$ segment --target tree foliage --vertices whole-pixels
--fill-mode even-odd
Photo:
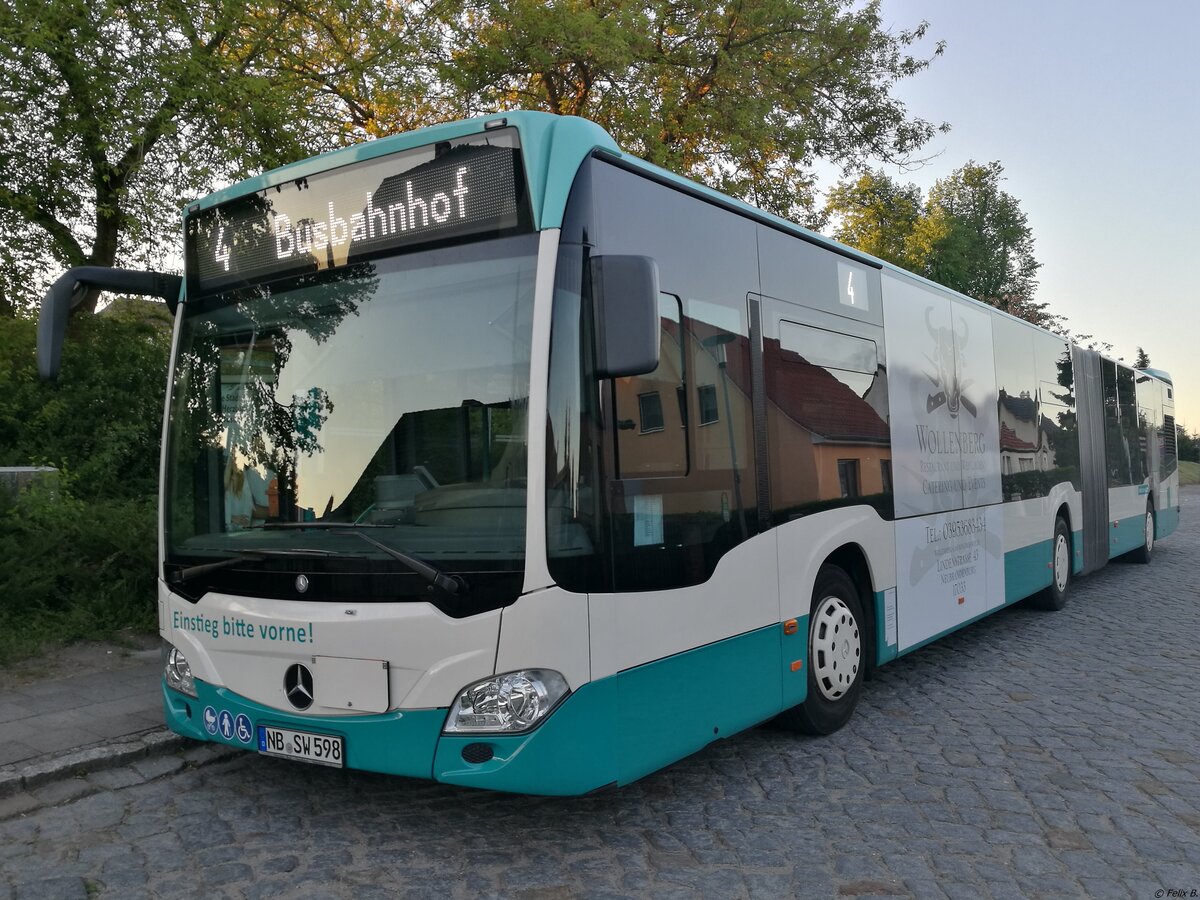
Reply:
[[[908,52],[927,26],[891,33],[883,27],[877,0],[748,0],[722,7],[691,0],[515,0],[411,0],[311,0],[9,0],[0,6],[0,293],[0,311],[30,305],[61,268],[77,265],[177,265],[178,208],[219,183],[357,140],[478,113],[521,107],[592,117],[634,153],[778,212],[804,218],[811,213],[813,162],[819,158],[852,167],[868,157],[902,162],[921,147],[938,126],[910,116],[892,92],[896,83],[923,70],[930,60]]]
[[[930,248],[917,242],[918,224],[924,215],[922,193],[915,184],[902,185],[881,171],[869,171],[853,179],[838,183],[827,195],[826,212],[835,217],[834,239],[901,267],[916,270],[922,269]]]
[[[868,172],[856,180],[839,182],[830,193],[824,211],[836,221],[835,238],[1032,323],[1061,330],[1065,320],[1049,312],[1047,303],[1035,300],[1039,262],[1035,259],[1033,233],[1017,199],[1001,188],[1003,168],[999,162],[980,165],[970,162],[937,182],[923,200],[916,185],[901,185],[882,171]]]
[[[624,148],[648,160],[783,215],[806,220],[814,213],[812,164],[818,158],[851,168],[868,159],[905,162],[941,127],[912,116],[891,92],[898,82],[927,68],[930,58],[911,55],[908,49],[926,33],[926,24],[893,33],[883,27],[878,0],[860,4],[845,0],[752,0],[716,5],[698,0],[569,0],[548,5],[538,0],[466,0],[451,29],[454,50],[444,70],[450,107],[465,113],[521,107],[587,117],[604,126]]]
[[[368,131],[353,98],[418,40],[419,4],[376,3],[371,0],[320,0],[302,5],[281,0],[6,0],[0,11],[0,226],[0,306],[27,306],[57,269],[76,265],[161,264],[178,253],[179,207],[214,184],[363,137]],[[83,306],[94,310],[95,294]]]
[[[159,447],[170,331],[163,303],[146,303],[127,308],[118,303],[98,316],[82,317],[69,336],[58,384],[39,381],[33,351],[35,323],[23,315],[0,317],[0,466],[51,465],[61,470],[55,491],[34,488],[15,498],[0,489],[0,553],[7,562],[0,574],[0,662],[37,650],[39,644],[105,636],[122,627],[150,628],[155,610],[156,504]]]
[[[1188,432],[1187,428],[1181,423],[1177,423],[1177,456],[1179,460],[1195,462],[1200,462],[1200,434]]]
[[[1135,368],[1142,369],[1147,368],[1151,366],[1151,361],[1149,356],[1141,346],[1137,346],[1137,356],[1134,364]]]
[[[74,492],[85,501],[102,497],[138,499],[155,497],[170,332],[163,304],[146,304],[126,313],[119,305],[105,314],[80,320],[72,331],[63,354],[63,371],[58,383],[44,383],[37,376],[34,348],[35,322],[23,316],[0,318],[0,466],[50,465],[70,473]]]
[[[926,272],[933,280],[987,303],[1003,308],[1007,305],[1030,306],[1036,287],[1036,273],[1041,264],[1034,257],[1032,232],[1016,198],[1000,188],[1004,170],[998,161],[981,166],[971,162],[934,184],[926,201],[927,219],[937,222],[940,233],[932,242],[932,252],[926,263]]]
[[[742,0],[728,7],[685,0],[305,0],[4,0],[0,16],[0,464],[50,463],[68,472],[59,502],[31,497],[0,511],[0,550],[27,563],[0,580],[0,643],[33,621],[20,604],[43,609],[58,639],[92,633],[101,581],[133,606],[110,608],[116,617],[152,619],[153,513],[168,336],[151,316],[76,316],[56,387],[36,381],[30,309],[64,268],[81,265],[179,269],[179,208],[231,180],[357,141],[452,119],[522,107],[590,117],[635,154],[783,214],[814,221],[812,164],[820,158],[851,170],[868,158],[905,163],[940,126],[912,116],[892,93],[897,83],[926,69],[931,59],[913,53],[927,25],[892,32],[883,27],[878,0]],[[54,562],[64,540],[74,548],[65,563]],[[96,309],[94,293],[80,308]]]

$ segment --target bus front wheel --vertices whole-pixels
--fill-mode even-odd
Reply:
[[[838,730],[848,721],[856,706],[861,692],[868,646],[860,597],[854,582],[840,567],[825,565],[819,570],[814,589],[809,620],[807,695],[803,703],[784,712],[779,718],[782,725],[808,734],[825,735]]]

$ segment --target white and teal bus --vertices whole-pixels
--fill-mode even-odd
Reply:
[[[1072,579],[1127,553],[1145,562],[1179,517],[1172,380],[1161,372],[1134,369],[627,155],[594,123],[544,114],[511,113],[422,129],[300,162],[227,188],[185,209],[185,276],[73,269],[47,295],[39,341],[45,375],[55,374],[68,306],[87,287],[161,295],[176,312],[163,445],[158,599],[166,722],[181,735],[305,761],[508,791],[574,795],[636,779],[769,718],[820,735],[847,722],[873,669],[1025,597],[1059,609]]]

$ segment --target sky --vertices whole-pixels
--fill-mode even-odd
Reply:
[[[1194,272],[1200,255],[1200,51],[1200,3],[1195,0],[1147,0],[1140,4],[1094,0],[882,0],[884,24],[895,32],[929,21],[927,37],[914,49],[928,56],[940,39],[948,46],[926,71],[898,85],[895,93],[915,116],[952,125],[949,134],[936,136],[921,154],[934,157],[915,171],[886,171],[925,190],[966,162],[1001,162],[1006,176],[1003,188],[1019,200],[1035,239],[1035,256],[1042,264],[1036,298],[1067,319],[1069,329],[1113,344],[1110,354],[1132,363],[1142,345],[1154,367],[1172,373],[1176,389],[1176,417],[1192,431],[1200,430],[1200,281]]]

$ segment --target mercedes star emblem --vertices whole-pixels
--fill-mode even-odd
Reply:
[[[306,592],[309,586],[309,579],[304,575],[302,574],[297,576],[295,583],[296,590],[300,593]]]
[[[314,700],[313,689],[313,678],[309,669],[302,664],[294,664],[286,670],[284,680],[285,693],[289,701],[296,709],[303,710],[311,706]]]

